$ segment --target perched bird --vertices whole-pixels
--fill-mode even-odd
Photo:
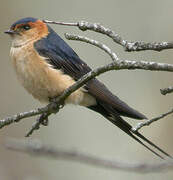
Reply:
[[[12,24],[9,30],[5,32],[12,37],[12,45],[10,53],[17,76],[19,80],[26,90],[35,98],[39,100],[39,101],[48,102],[53,98],[59,96],[67,88],[73,84],[80,78],[92,69],[83,61],[80,58],[66,42],[48,25],[39,19],[28,17],[19,20]],[[118,97],[111,93],[107,87],[95,78],[87,82],[85,86],[75,91],[65,100],[65,104],[74,104],[86,107],[103,115],[107,119],[127,134],[159,157],[163,158],[163,156],[153,150],[139,139],[141,139],[165,155],[170,157],[170,155],[154,144],[138,132],[132,132],[131,130],[132,126],[120,117],[124,116],[136,119],[146,119],[145,116],[127,105],[125,102],[121,101]]]

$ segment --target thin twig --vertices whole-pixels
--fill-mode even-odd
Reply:
[[[101,43],[98,41],[91,39],[87,37],[77,35],[73,35],[68,33],[65,33],[65,35],[66,39],[71,40],[75,40],[83,42],[88,43],[97,47],[101,49],[107,53],[111,58],[114,62],[114,60],[119,60],[118,56],[107,46],[105,44]]]
[[[151,119],[137,124],[136,126],[132,128],[132,131],[135,132],[139,130],[140,129],[145,126],[149,126],[150,124],[159,120],[167,116],[168,115],[173,113],[173,109],[171,109],[171,110],[167,112],[162,114],[157,117]]]
[[[68,26],[78,26],[78,23],[69,23],[63,22],[59,22],[48,20],[43,20],[43,22],[51,24],[63,25]]]
[[[168,93],[172,93],[173,91],[173,86],[170,86],[170,87],[162,89],[160,89],[161,94],[163,95],[167,95]]]
[[[49,112],[50,113],[54,113],[58,112],[60,108],[58,104],[59,103],[53,103],[55,102],[51,103],[44,107],[35,109],[33,110],[29,110],[31,111],[19,113],[10,117],[7,117],[1,120],[0,121],[0,129],[13,123],[18,122],[26,118],[34,116],[45,113]]]
[[[117,33],[116,33],[108,28],[107,28],[103,26],[98,23],[90,23],[85,21],[81,21],[76,23],[67,23],[55,21],[44,20],[45,23],[54,24],[64,25],[69,26],[76,26],[81,30],[83,31],[90,30],[107,35],[109,37],[115,42],[120,45],[124,47],[125,51],[131,52],[132,51],[139,51],[150,50],[159,51],[167,49],[173,49],[173,42],[160,42],[148,43],[140,41],[132,42],[130,42],[124,39]]]
[[[45,126],[49,125],[48,124],[48,118],[50,114],[51,116],[51,113],[45,112],[47,113],[42,113],[37,119],[36,121],[32,126],[30,130],[26,133],[25,137],[29,137],[31,134],[32,136],[32,134],[34,131],[39,129],[41,124]]]
[[[115,170],[121,170],[140,173],[147,173],[160,172],[164,170],[173,169],[173,162],[172,160],[168,160],[157,163],[146,163],[148,162],[142,163],[135,163],[124,162],[111,158],[105,158],[75,150],[65,150],[53,147],[48,145],[44,145],[40,142],[32,140],[28,141],[17,140],[15,139],[10,139],[12,140],[8,140],[6,145],[8,149],[33,155],[37,155],[35,157],[41,156],[42,157],[50,157],[54,159],[59,160],[57,159],[69,160],[82,163],[104,168]]]

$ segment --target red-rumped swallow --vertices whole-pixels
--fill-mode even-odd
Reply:
[[[12,45],[10,53],[18,79],[27,91],[40,101],[48,102],[52,99],[60,95],[66,89],[73,84],[80,78],[87,73],[91,71],[91,68],[83,61],[80,58],[74,51],[52,28],[42,21],[38,19],[29,17],[29,18],[20,19],[14,23],[6,33],[12,37]],[[120,117],[124,116],[136,119],[146,119],[146,117],[142,114],[130,107],[116,96],[110,92],[107,87],[95,78],[87,82],[85,86],[75,91],[65,100],[65,104],[69,104],[81,105],[99,113],[127,134],[159,157],[164,158],[162,156],[143,143],[140,139],[141,139],[165,155],[171,157],[170,155],[154,144],[138,132],[132,132],[131,130],[132,126]]]

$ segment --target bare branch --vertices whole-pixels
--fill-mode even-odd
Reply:
[[[43,22],[51,24],[55,24],[69,26],[78,26],[78,23],[69,23],[63,22],[59,22],[48,20],[43,20]]]
[[[19,113],[13,116],[4,118],[5,119],[0,120],[0,128],[4,128],[3,127],[13,123],[18,122],[23,119],[26,118],[38,115],[45,112],[49,111],[49,107],[47,106],[43,108],[40,108],[33,110],[27,112]]]
[[[77,35],[74,35],[66,33],[65,34],[66,39],[70,40],[74,40],[81,41],[87,43],[88,43],[97,47],[101,49],[107,53],[111,58],[114,62],[114,60],[119,60],[118,56],[107,46],[106,45],[99,42],[95,40],[91,39],[90,38]]]
[[[160,115],[157,117],[153,118],[150,120],[145,121],[137,124],[136,126],[132,128],[132,131],[135,132],[139,130],[140,129],[145,126],[149,126],[150,124],[159,120],[167,116],[168,115],[173,113],[173,109],[171,109],[171,110],[165,113]]]
[[[85,37],[76,35],[72,35],[67,33],[65,33],[65,37],[69,40],[74,40],[81,41],[87,43],[88,43],[97,47],[98,47],[103,50],[111,57],[115,64],[117,64],[116,70],[125,69],[136,69],[153,70],[164,71],[166,68],[166,71],[170,71],[171,73],[173,65],[169,64],[161,63],[152,62],[142,61],[136,61],[124,60],[120,60],[114,52],[107,46],[106,45],[99,42],[95,40]]]
[[[101,157],[87,153],[82,152],[74,150],[66,150],[60,149],[46,145],[44,145],[40,142],[31,140],[29,141],[25,141],[13,139],[8,141],[7,142],[7,148],[13,150],[33,155],[37,155],[35,157],[41,156],[42,157],[50,157],[54,159],[58,159],[69,160],[78,162],[104,168],[115,170],[121,170],[142,173],[160,172],[164,170],[173,169],[173,162],[172,160],[168,160],[153,164],[151,163],[135,163],[123,162],[110,158],[111,159]]]
[[[33,124],[31,128],[27,133],[25,136],[25,137],[29,137],[31,134],[32,136],[32,134],[34,131],[39,129],[41,124],[45,126],[49,125],[48,124],[48,118],[50,114],[51,116],[51,113],[49,112],[45,112],[47,113],[42,113],[37,119],[35,123]]]
[[[121,36],[108,28],[107,28],[103,26],[98,23],[91,23],[83,21],[75,23],[67,23],[54,21],[44,20],[42,20],[46,23],[63,25],[70,26],[76,26],[81,30],[83,31],[90,30],[107,35],[109,37],[115,42],[120,45],[124,47],[125,51],[131,52],[132,51],[139,51],[150,50],[159,51],[167,49],[173,49],[173,42],[161,42],[157,43],[157,42],[152,43],[148,43],[140,41],[133,42],[129,42],[121,37]]]
[[[172,93],[173,91],[173,86],[170,86],[170,87],[162,89],[160,89],[161,94],[163,95],[167,95],[168,93]]]

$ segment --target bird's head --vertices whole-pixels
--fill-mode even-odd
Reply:
[[[28,18],[24,18],[19,20],[12,24],[9,30],[5,31],[5,33],[9,34],[12,38],[13,41],[12,42],[13,46],[20,46],[27,43],[31,41],[38,40],[42,38],[47,36],[49,32],[48,33],[48,28],[46,24],[42,21],[38,19],[29,17]]]

